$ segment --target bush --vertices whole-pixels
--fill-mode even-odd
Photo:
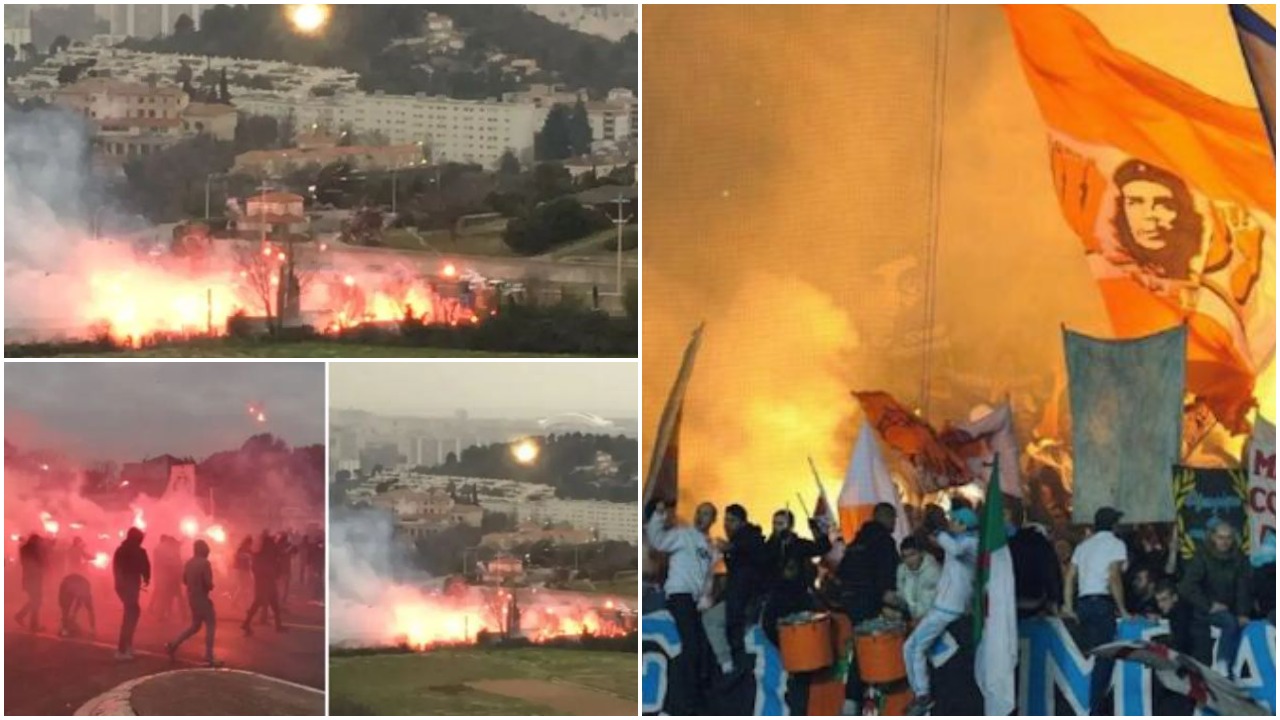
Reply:
[[[584,206],[575,199],[566,196],[540,205],[527,215],[511,220],[504,234],[504,242],[514,251],[523,255],[534,255],[542,253],[561,243],[579,239],[611,225],[609,219],[601,212]]]

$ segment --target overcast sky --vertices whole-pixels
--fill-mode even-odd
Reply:
[[[541,417],[551,413],[578,411],[592,413],[608,418],[633,419],[637,416],[637,375],[635,362],[472,362],[438,363],[333,363],[330,367],[331,407],[362,410],[384,415],[443,416],[463,408],[473,417],[506,418]]]
[[[40,448],[56,451],[81,460],[133,460],[165,453],[202,458],[214,452],[238,448],[251,434],[269,431],[294,446],[324,442],[324,368],[322,363],[220,363],[43,362],[39,363],[4,363],[6,440],[25,450]],[[247,412],[250,402],[263,407],[266,421],[258,424]]]

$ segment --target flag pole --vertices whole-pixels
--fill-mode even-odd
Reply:
[[[693,368],[693,362],[700,344],[702,333],[705,326],[705,321],[696,327],[685,350],[680,368],[665,405],[652,451],[644,486],[643,506],[647,507],[655,490],[657,477],[662,460],[671,441],[684,396]]]

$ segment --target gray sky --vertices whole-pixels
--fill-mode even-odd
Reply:
[[[330,391],[332,408],[363,410],[383,415],[442,416],[464,408],[472,417],[509,418],[539,417],[550,413],[580,411],[613,418],[632,419],[637,415],[638,375],[635,362],[521,362],[469,362],[363,363],[331,363],[330,368]]]
[[[56,451],[81,460],[133,460],[166,452],[202,458],[214,452],[238,448],[251,434],[269,431],[294,446],[324,442],[324,368],[322,363],[57,362],[11,363],[4,363],[6,440],[25,450],[40,448]],[[248,415],[249,403],[258,403],[264,410],[265,422],[259,423]]]

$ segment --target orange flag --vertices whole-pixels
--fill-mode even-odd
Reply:
[[[918,471],[918,489],[925,493],[933,492],[952,486],[965,484],[971,480],[965,460],[941,440],[937,432],[925,421],[912,413],[889,394],[881,391],[853,392],[868,421],[885,443],[909,459]]]
[[[1063,6],[1006,6],[1006,13],[1027,79],[1049,131],[1050,166],[1065,220],[1083,242],[1090,268],[1099,283],[1115,334],[1123,338],[1145,336],[1185,322],[1188,326],[1188,385],[1227,427],[1242,433],[1257,373],[1271,361],[1275,345],[1275,169],[1271,146],[1256,108],[1238,107],[1216,99],[1114,47],[1083,16]]]

